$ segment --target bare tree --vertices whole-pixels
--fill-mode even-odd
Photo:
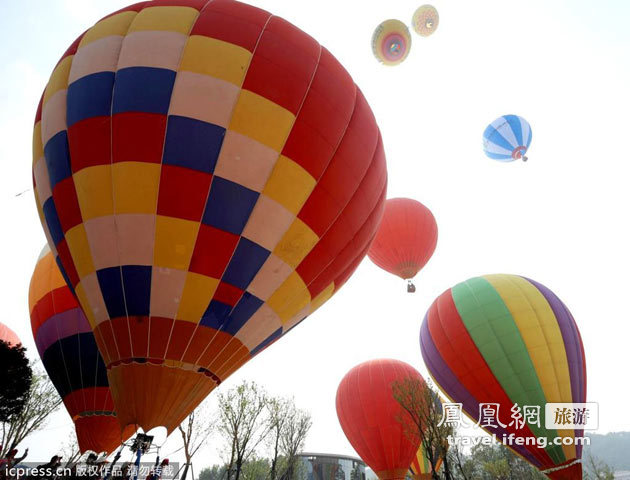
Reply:
[[[187,473],[192,464],[192,458],[197,452],[211,434],[215,427],[209,407],[208,403],[204,402],[188,416],[186,420],[179,425],[178,429],[182,437],[184,454],[186,461],[181,479],[186,480]]]
[[[268,426],[268,433],[266,437],[266,442],[270,448],[271,452],[270,467],[270,480],[276,480],[278,476],[278,463],[280,455],[280,444],[281,438],[287,419],[286,411],[289,407],[289,400],[281,398],[269,398],[266,406]]]
[[[450,446],[449,450],[447,454],[450,466],[451,464],[457,473],[457,477],[463,480],[469,480],[472,476],[472,466],[469,458],[464,455],[462,448],[459,444],[455,443],[454,445]]]
[[[219,422],[218,429],[229,441],[229,447],[228,480],[239,480],[244,463],[251,459],[267,433],[268,423],[264,421],[264,413],[267,402],[267,396],[263,389],[253,382],[245,382],[231,389],[227,393],[219,395],[218,399],[219,405]]]
[[[587,459],[587,472],[584,478],[587,480],[614,480],[615,476],[613,472],[610,467],[603,462],[599,461],[589,452]]]
[[[296,467],[298,460],[298,454],[303,448],[306,437],[312,425],[311,417],[309,413],[303,410],[297,409],[292,400],[289,404],[285,414],[286,418],[281,434],[280,441],[282,455],[284,456],[286,467],[285,471],[282,477],[285,480],[291,480],[294,478]]]
[[[454,435],[454,428],[444,422],[440,425],[442,417],[442,406],[438,395],[422,380],[409,377],[393,383],[392,388],[394,397],[408,415],[401,415],[399,420],[403,425],[404,432],[409,438],[422,444],[426,456],[431,468],[431,472],[433,480],[439,480],[436,468],[438,460],[442,458],[443,472],[446,480],[452,480],[447,454],[448,448],[448,437]]]
[[[2,422],[2,437],[0,442],[3,446],[3,450],[0,454],[3,456],[10,450],[22,442],[27,436],[43,427],[49,415],[55,411],[61,403],[61,399],[56,390],[50,381],[47,375],[33,368],[33,372],[30,389],[27,401],[22,411],[17,415],[10,417],[9,422]]]
[[[62,444],[61,449],[61,454],[63,458],[64,464],[64,468],[71,468],[78,461],[81,456],[77,438],[75,432],[73,431],[68,439]]]

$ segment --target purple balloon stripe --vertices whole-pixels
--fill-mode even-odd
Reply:
[[[479,402],[458,380],[444,361],[433,341],[428,326],[428,313],[424,319],[421,329],[420,336],[420,344],[422,356],[429,371],[439,386],[451,399],[462,404],[465,411],[474,418],[479,410]],[[542,467],[542,462],[536,458],[526,449],[522,446],[512,446],[518,453],[538,468]],[[489,429],[499,438],[508,433],[503,427]]]
[[[557,320],[563,339],[569,370],[572,395],[572,401],[575,403],[584,403],[586,400],[586,373],[584,369],[584,359],[582,343],[577,326],[573,317],[564,303],[549,289],[543,285],[529,278],[523,277],[537,288],[545,298],[549,304]],[[576,445],[576,452],[581,458],[582,449],[582,445]],[[575,430],[576,436],[583,436],[583,430]]]
[[[77,307],[52,316],[38,329],[35,341],[41,358],[43,353],[54,343],[62,339],[81,333],[92,333],[92,330],[86,318],[81,309]]]

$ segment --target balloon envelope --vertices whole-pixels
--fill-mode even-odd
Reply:
[[[381,217],[386,185],[386,167],[380,134],[369,105],[349,75],[328,51],[293,25],[260,9],[230,0],[163,0],[136,4],[102,19],[72,44],[52,73],[37,113],[34,134],[34,175],[36,200],[51,249],[85,312],[105,362],[120,424],[138,424],[146,431],[163,424],[171,432],[219,383],[328,300],[350,276],[365,254]]]
[[[363,363],[350,370],[342,380],[337,390],[336,401],[337,414],[344,433],[358,454],[381,480],[405,479],[410,464],[418,449],[419,440],[409,439],[405,430],[411,426],[411,419],[394,397],[392,386],[395,382],[404,380],[408,378],[417,379],[423,382],[421,375],[411,366],[401,361],[389,359],[379,359]]]
[[[581,465],[577,463],[583,453],[581,445],[556,445],[552,443],[557,436],[567,443],[584,432],[577,430],[545,430],[544,413],[546,403],[584,403],[586,398],[586,373],[583,346],[577,326],[567,307],[549,289],[537,282],[520,276],[500,274],[472,278],[449,289],[436,299],[426,314],[421,330],[420,339],[422,354],[431,376],[452,401],[462,403],[466,413],[477,422],[481,403],[499,403],[499,428],[490,427],[486,429],[500,440],[503,434],[546,439],[548,446],[542,449],[530,442],[510,447],[518,454],[541,470],[556,469],[548,476],[557,480],[580,479],[582,474]],[[540,427],[533,422],[520,429],[513,422],[511,409],[516,404],[540,409]]]
[[[375,30],[372,37],[372,49],[375,56],[381,63],[390,66],[394,66],[403,62],[408,56],[411,46],[411,38],[407,26],[401,21],[394,19],[390,19],[381,23]]]
[[[11,346],[16,346],[21,344],[20,339],[14,331],[4,324],[0,322],[0,340],[4,341]]]
[[[29,291],[29,305],[33,335],[42,362],[53,384],[61,397],[68,412],[74,423],[80,451],[111,452],[134,432],[131,427],[122,434],[116,416],[107,378],[106,369],[87,320],[75,298],[63,279],[50,249],[46,246],[39,258],[31,279]]]
[[[423,444],[421,444],[409,468],[410,475],[413,480],[430,480],[432,477],[432,473],[431,465],[427,457]],[[442,458],[439,458],[435,463],[435,469],[437,473],[442,465]]]
[[[416,200],[405,198],[395,198],[387,200],[383,217],[376,236],[368,252],[369,257],[376,265],[385,270],[404,279],[411,279],[421,270],[431,257],[436,247],[438,234],[436,221],[430,210]]]
[[[431,5],[421,5],[414,13],[412,20],[412,25],[415,32],[420,36],[427,37],[433,34],[439,25],[439,15],[437,10]]]
[[[524,118],[514,115],[504,115],[491,123],[485,130],[483,136],[483,146],[485,154],[492,159],[505,162],[510,162],[515,160],[524,158],[532,139],[532,134],[530,125]]]

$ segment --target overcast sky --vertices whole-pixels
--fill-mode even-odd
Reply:
[[[417,294],[406,294],[404,282],[376,268],[367,258],[339,294],[289,334],[239,370],[219,388],[225,390],[245,379],[256,380],[274,394],[294,396],[297,404],[311,412],[314,423],[306,444],[306,450],[355,455],[337,421],[334,400],[339,381],[352,366],[369,359],[389,356],[408,362],[426,376],[417,336],[424,313],[436,296],[457,282],[485,273],[514,273],[536,279],[554,290],[571,310],[582,333],[587,359],[589,401],[600,402],[600,433],[630,430],[628,358],[630,331],[628,300],[630,190],[628,186],[630,86],[630,3],[625,0],[435,0],[441,19],[436,34],[427,39],[413,35],[412,50],[404,65],[390,68],[379,65],[372,55],[370,41],[373,29],[385,18],[399,18],[409,25],[417,1],[251,0],[255,4],[289,20],[324,44],[348,69],[372,106],[383,135],[389,170],[388,197],[409,196],[431,208],[440,227],[438,245],[433,258],[417,278]],[[31,187],[31,130],[37,102],[53,67],[70,42],[99,18],[129,3],[123,0],[0,0],[0,162],[0,192],[3,226],[0,237],[2,310],[0,320],[16,331],[33,356],[37,355],[30,328],[27,295],[32,268],[45,241],[31,192],[14,196]],[[523,116],[532,124],[533,136],[528,162],[500,163],[484,158],[480,138],[487,123],[508,112]],[[26,439],[34,460],[48,459],[72,430],[70,417],[62,410],[51,418],[45,430]],[[199,452],[195,470],[219,460],[216,441]],[[161,449],[164,456],[180,446],[175,433]]]

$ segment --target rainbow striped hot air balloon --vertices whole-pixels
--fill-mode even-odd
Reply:
[[[31,279],[29,291],[29,302],[32,332],[42,362],[74,423],[80,451],[111,452],[135,430],[129,426],[122,434],[115,414],[104,362],[99,352],[90,326],[77,301],[63,278],[50,250],[47,245],[40,255]]]
[[[437,10],[431,5],[421,5],[414,13],[412,20],[412,27],[417,34],[423,37],[427,37],[433,34],[439,25],[439,15]]]
[[[503,434],[547,440],[548,446],[543,449],[532,443],[510,446],[515,452],[555,480],[574,480],[582,478],[580,459],[582,454],[581,445],[554,445],[555,438],[561,438],[560,442],[570,443],[572,438],[583,435],[581,430],[545,430],[544,413],[546,403],[584,403],[586,398],[586,371],[583,347],[579,331],[570,312],[554,293],[539,283],[520,276],[500,274],[472,278],[449,289],[436,299],[427,313],[421,328],[420,339],[423,358],[432,377],[453,402],[462,403],[464,411],[477,422],[481,403],[499,403],[497,427],[485,428],[502,440]],[[511,408],[515,405],[540,407],[540,426],[529,422],[520,430],[512,420]]]
[[[504,162],[510,162],[519,159],[527,161],[526,153],[531,143],[532,137],[532,132],[529,123],[522,117],[515,115],[504,115],[491,123],[485,130],[483,136],[483,146],[485,154],[492,159]]]
[[[382,64],[389,66],[394,66],[403,62],[408,56],[411,46],[411,37],[407,26],[399,20],[395,19],[388,19],[378,25],[373,34],[372,39],[372,47],[374,55]]]
[[[417,452],[415,457],[410,466],[409,471],[412,480],[428,480],[432,478],[431,464],[428,459],[424,445],[421,444]],[[440,458],[436,460],[435,471],[438,472],[441,467],[443,459]]]

